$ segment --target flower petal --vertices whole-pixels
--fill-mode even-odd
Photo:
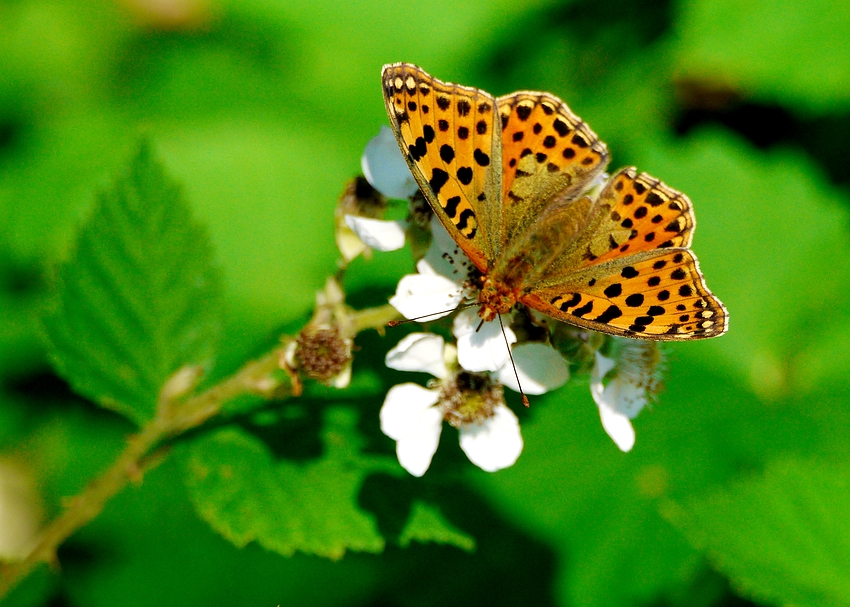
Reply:
[[[603,388],[602,383],[602,379],[614,368],[615,364],[614,360],[596,352],[595,355],[595,364],[591,374],[591,391],[598,390],[600,395]]]
[[[496,372],[509,361],[508,345],[517,342],[516,335],[509,326],[504,325],[504,336],[499,321],[486,322],[482,324],[475,310],[469,308],[459,313],[455,319],[453,326],[453,333],[457,339],[458,361],[461,366],[468,371],[475,372]]]
[[[421,477],[427,470],[438,446],[442,428],[443,414],[438,408],[433,407],[424,411],[418,418],[416,430],[399,439],[396,446],[396,451],[399,462],[412,476]]]
[[[402,155],[391,129],[383,125],[379,134],[368,142],[361,160],[361,167],[366,178],[373,187],[387,197],[403,199],[412,196],[417,191],[418,187]]]
[[[599,408],[602,425],[608,435],[623,452],[627,452],[631,450],[635,442],[635,433],[629,418],[625,415],[608,406],[604,396],[602,400],[596,400]]]
[[[443,276],[432,274],[410,274],[402,277],[398,284],[396,293],[389,301],[401,314],[410,319],[429,316],[429,320],[443,317],[454,311],[462,299],[462,290],[457,283]]]
[[[645,390],[619,377],[614,378],[606,387],[601,380],[615,365],[615,361],[596,352],[596,363],[592,372],[590,387],[592,395],[599,408],[602,425],[606,432],[623,452],[628,452],[633,448],[635,441],[635,433],[630,421],[643,407],[647,403]]]
[[[345,223],[360,239],[366,245],[376,250],[383,251],[392,251],[404,247],[406,222],[400,221],[387,221],[351,215],[345,215]]]
[[[537,342],[531,342],[515,345],[512,350],[513,358],[516,368],[516,375],[509,359],[496,375],[499,382],[515,391],[520,391],[516,376],[518,375],[524,393],[533,395],[541,394],[558,388],[566,383],[569,378],[569,369],[565,360],[549,345]]]
[[[387,353],[385,362],[388,367],[396,370],[425,372],[444,380],[449,373],[444,360],[444,341],[442,337],[431,333],[413,333],[403,338],[396,346]]]
[[[419,425],[419,418],[439,400],[439,392],[435,390],[430,390],[413,383],[406,383],[392,387],[388,392],[380,412],[381,431],[391,438],[398,440],[411,433],[415,433]]]
[[[518,419],[514,413],[504,405],[497,405],[494,411],[494,416],[479,424],[471,424],[460,428],[460,446],[473,464],[488,472],[493,472],[511,466],[517,459],[522,451],[523,445]]]

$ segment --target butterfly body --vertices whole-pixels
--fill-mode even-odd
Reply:
[[[602,183],[601,179],[609,158],[608,150],[592,130],[559,99],[552,94],[524,91],[496,98],[478,89],[442,82],[412,64],[399,63],[385,66],[382,73],[385,105],[400,148],[426,199],[447,231],[482,274],[478,313],[485,322],[510,311],[518,302],[575,326],[620,336],[656,340],[682,340],[720,336],[727,329],[727,311],[707,288],[690,247],[695,221],[689,198],[630,166],[619,171]]]

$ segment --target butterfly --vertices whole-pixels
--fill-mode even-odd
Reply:
[[[694,210],[688,197],[633,167],[623,168],[607,178],[596,196],[586,194],[601,178],[609,160],[607,146],[560,99],[548,93],[521,91],[497,98],[482,90],[440,81],[413,64],[397,63],[382,67],[384,101],[396,139],[416,181],[440,222],[483,276],[478,297],[479,315],[485,322],[509,311],[518,303],[575,326],[617,336],[654,340],[687,340],[719,336],[727,330],[728,315],[724,306],[707,288],[695,255],[689,248],[695,226]]]

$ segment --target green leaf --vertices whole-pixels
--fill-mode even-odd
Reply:
[[[850,44],[850,12],[843,0],[702,0],[681,3],[681,16],[678,26],[677,46],[681,73],[686,76],[710,80],[765,99],[791,103],[808,110],[829,111],[850,106]]]
[[[413,540],[423,543],[432,543],[453,545],[471,553],[476,547],[475,539],[468,534],[456,528],[447,521],[439,510],[431,504],[416,499],[412,505],[410,516],[399,537],[399,544],[403,547],[408,547]]]
[[[192,444],[186,459],[186,481],[192,501],[201,517],[226,538],[240,547],[254,541],[266,548],[287,556],[299,551],[339,560],[349,550],[380,554],[386,543],[379,533],[374,518],[357,507],[357,496],[364,478],[371,472],[396,470],[396,466],[386,457],[366,456],[360,453],[361,440],[356,432],[356,416],[351,409],[335,408],[326,413],[323,435],[324,453],[320,459],[304,464],[282,459],[276,460],[266,444],[246,432],[232,428],[223,429]]]
[[[145,142],[125,172],[100,196],[90,218],[81,228],[73,253],[59,270],[57,306],[45,320],[50,346],[50,355],[58,371],[73,385],[76,391],[140,424],[154,415],[158,392],[167,378],[185,364],[210,362],[220,329],[220,273],[213,264],[213,256],[207,233],[194,221],[177,185],[166,173]]]
[[[677,506],[671,505],[667,510],[668,519],[678,526],[695,546],[706,551],[711,561],[743,591],[755,599],[780,605],[817,606],[829,605],[835,607],[850,605],[850,519],[847,515],[847,505],[850,501],[850,464],[837,465],[820,462],[791,461],[772,465],[763,476],[736,483],[727,489],[690,499]]]

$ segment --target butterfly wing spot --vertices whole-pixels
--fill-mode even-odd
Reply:
[[[627,251],[631,254],[666,248],[689,247],[695,222],[690,201],[687,197],[646,173],[638,173],[632,166],[619,171],[609,179],[599,196],[599,209],[605,209],[606,216],[594,225],[595,236],[590,239],[585,256],[585,261],[600,264],[617,258]],[[618,247],[612,246],[616,242]]]
[[[519,298],[522,302],[566,322],[592,329],[623,336],[659,340],[679,340],[711,337],[722,334],[726,329],[726,312],[722,305],[706,288],[699,271],[697,260],[690,251],[683,249],[646,253],[631,257],[635,261],[617,260],[587,270],[573,277],[566,278],[562,285],[553,285]],[[588,282],[586,276],[594,276]]]
[[[550,196],[571,186],[588,182],[608,161],[607,149],[594,133],[558,98],[544,93],[517,93],[499,99],[499,110],[505,132],[503,136],[503,196],[507,198],[509,192],[513,192],[512,200],[523,200],[533,197]],[[522,161],[528,154],[532,154],[536,164]],[[518,167],[521,173],[509,170]]]

